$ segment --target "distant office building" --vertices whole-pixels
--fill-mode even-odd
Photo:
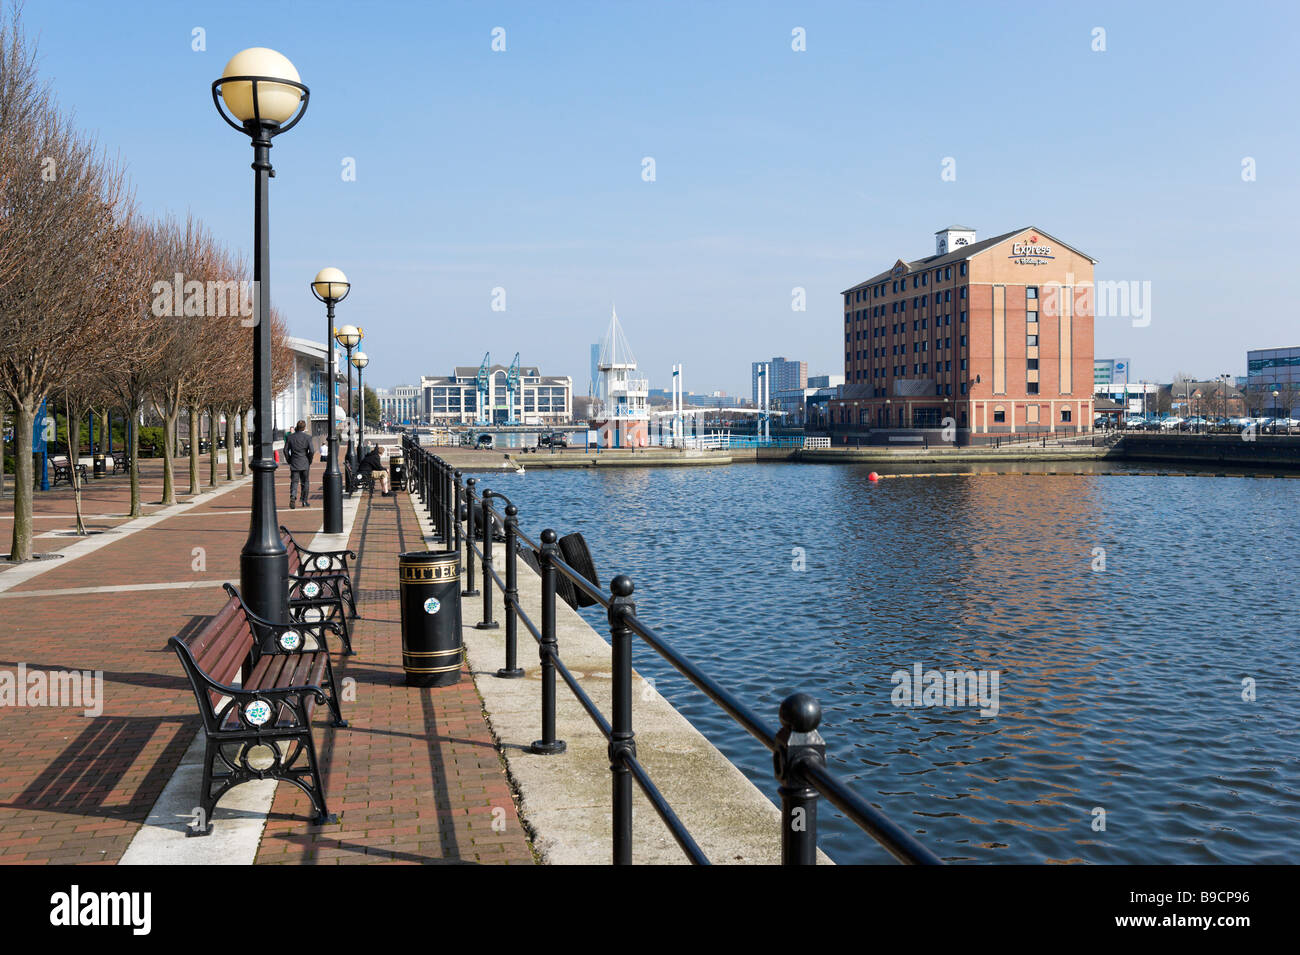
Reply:
[[[892,429],[941,428],[945,417],[955,420],[960,443],[974,436],[1042,429],[1091,430],[1094,375],[1092,290],[1095,259],[1036,228],[1026,227],[978,242],[971,228],[954,225],[935,233],[935,254],[913,260],[898,259],[891,267],[844,291],[845,383],[841,397],[830,403],[833,428],[845,436]]]
[[[381,419],[385,422],[396,424],[417,424],[421,422],[422,401],[420,387],[408,385],[400,385],[390,389],[376,389],[376,394],[381,410]]]
[[[568,376],[542,376],[537,366],[520,366],[517,388],[509,388],[509,368],[498,363],[487,369],[486,396],[480,409],[477,366],[456,366],[452,376],[440,377],[422,376],[420,388],[425,423],[437,425],[470,424],[485,422],[502,425],[512,418],[520,424],[547,424],[568,423],[572,417],[572,379]]]
[[[1300,417],[1300,347],[1252,350],[1247,352],[1247,377],[1246,388],[1248,400],[1253,407],[1261,408],[1262,415],[1272,417]]]
[[[1094,359],[1094,391],[1101,391],[1110,386],[1127,384],[1132,381],[1131,372],[1131,365],[1129,359]]]
[[[806,387],[774,391],[771,396],[770,409],[786,413],[775,422],[783,426],[789,425],[798,426],[805,425],[816,418],[808,411],[808,402],[820,396],[824,401],[835,394],[839,386],[844,384],[844,377],[840,375],[809,376],[806,380]]]
[[[752,399],[756,407],[760,400],[760,373],[765,373],[767,380],[763,390],[772,398],[778,392],[788,392],[808,387],[807,365],[806,361],[790,361],[782,357],[775,357],[768,361],[752,362]]]

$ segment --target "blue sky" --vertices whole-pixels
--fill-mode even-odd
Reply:
[[[672,363],[684,362],[687,388],[749,394],[749,362],[774,355],[807,359],[810,373],[843,373],[841,290],[904,258],[930,254],[936,228],[969,223],[982,238],[1032,224],[1098,259],[1097,279],[1151,282],[1151,324],[1098,319],[1096,356],[1132,358],[1134,379],[1244,372],[1246,349],[1300,344],[1291,287],[1297,214],[1297,9],[1294,4],[1096,3],[761,3],[119,2],[27,0],[25,21],[62,103],[129,168],[142,208],[157,214],[194,212],[228,245],[251,254],[251,148],[215,115],[208,87],[234,52],[270,45],[292,59],[312,93],[308,115],[273,148],[271,293],[297,335],[324,339],[324,317],[307,284],[321,266],[340,266],[355,284],[339,318],[364,326],[371,384],[390,385],[513,354],[586,390],[589,344],[601,335],[613,302],[652,386],[667,387]],[[807,311],[791,311],[792,288],[807,289]],[[956,181],[940,178],[943,158],[956,159]],[[505,28],[506,51],[491,50],[493,28]],[[656,181],[642,181],[643,157],[654,157]],[[806,30],[806,51],[791,50],[794,28]],[[1242,181],[1243,158],[1255,159],[1256,181]],[[491,309],[495,287],[506,289],[506,311]],[[192,50],[193,29],[205,30],[206,51]],[[1105,52],[1092,51],[1095,27],[1105,29]],[[347,157],[356,160],[355,182],[341,176]]]

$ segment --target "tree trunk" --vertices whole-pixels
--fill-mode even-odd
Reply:
[[[68,457],[70,472],[70,480],[74,496],[74,508],[76,520],[76,533],[82,536],[86,535],[82,505],[80,477],[78,467],[80,443],[80,415],[73,416],[69,404],[68,425]]]
[[[31,398],[19,402],[14,408],[15,452],[14,521],[9,560],[18,562],[30,559],[32,551],[32,527],[33,483],[34,477],[32,444],[33,430],[37,410]]]
[[[200,417],[197,405],[192,404],[189,408],[189,436],[190,450],[189,457],[190,489],[189,494],[193,496],[199,494],[199,478],[198,459],[200,444],[199,428]]]
[[[179,411],[179,407],[173,407],[164,413],[164,446],[165,450],[163,466],[164,470],[163,475],[164,484],[162,501],[162,505],[172,505],[176,503],[175,489],[175,471],[172,451],[175,447],[177,442],[177,422]]]
[[[218,450],[217,446],[218,414],[215,407],[209,405],[209,444],[210,448],[209,459],[209,487],[215,487],[217,482],[218,459],[217,461]]]
[[[240,413],[241,437],[240,435],[241,447],[241,475],[247,475],[249,468],[249,454],[248,413],[247,409],[241,409]]]
[[[226,481],[233,480],[234,450],[235,444],[234,413],[233,409],[227,409],[225,422],[226,466]]]
[[[5,443],[3,438],[4,430],[4,422],[7,412],[7,400],[0,399],[0,498],[3,498],[5,483],[5,472],[4,468],[5,458]]]
[[[134,408],[129,415],[127,425],[128,456],[130,460],[131,506],[130,517],[142,517],[140,490],[139,439],[138,430],[138,411]]]

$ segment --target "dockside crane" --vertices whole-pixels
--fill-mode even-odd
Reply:
[[[476,376],[476,381],[478,412],[477,425],[491,425],[491,410],[488,406],[489,396],[489,373],[490,351],[485,354]]]
[[[515,425],[520,423],[517,418],[516,410],[522,408],[522,397],[520,393],[520,353],[517,352],[508,371],[506,383],[508,408],[506,425]]]

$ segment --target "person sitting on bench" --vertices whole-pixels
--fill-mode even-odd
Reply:
[[[389,474],[382,462],[377,445],[372,445],[359,462],[359,474],[364,479],[368,477],[379,481],[382,489],[382,496],[389,496],[391,492]]]

